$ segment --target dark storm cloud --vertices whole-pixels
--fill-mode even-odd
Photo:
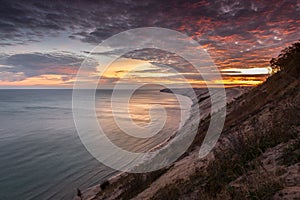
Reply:
[[[213,1],[205,0],[165,0],[141,0],[137,1],[129,0],[95,1],[91,0],[85,1],[76,0],[72,1],[36,1],[30,0],[26,1],[20,0],[10,1],[6,0],[0,2],[0,46],[29,43],[40,40],[47,36],[58,36],[63,32],[68,34],[70,38],[93,44],[97,44],[103,40],[119,32],[134,28],[149,26],[156,26],[174,29],[186,34],[198,41],[210,53],[217,64],[222,67],[237,67],[266,66],[271,57],[276,55],[280,49],[292,42],[294,42],[300,38],[300,0],[255,0],[251,1],[241,0],[217,0]],[[166,58],[153,58],[152,61],[186,67],[189,65],[183,64],[170,55]],[[149,58],[148,52],[127,54],[127,57],[142,57]],[[110,55],[117,54],[119,50],[114,50],[101,54]],[[33,73],[34,69],[29,69],[23,66],[27,74]]]
[[[119,32],[133,28],[149,26],[159,26],[179,30],[196,38],[201,42],[201,36],[203,44],[213,43],[218,44],[218,42],[213,36],[217,36],[225,38],[234,35],[240,35],[242,40],[249,40],[253,43],[258,38],[250,32],[256,30],[269,32],[269,35],[273,35],[272,29],[281,28],[288,30],[291,23],[293,28],[299,26],[300,15],[299,12],[299,2],[294,0],[266,1],[219,0],[215,1],[204,0],[196,1],[179,1],[174,0],[160,1],[156,0],[124,1],[119,0],[109,1],[35,1],[31,0],[27,1],[15,0],[17,1],[2,1],[0,5],[0,36],[3,44],[7,44],[19,42],[27,42],[32,40],[39,39],[47,35],[55,35],[62,31],[66,31],[70,32],[70,37],[74,39],[79,39],[85,42],[93,43],[97,43]],[[289,30],[295,32],[298,30]]]
[[[55,53],[37,53],[33,52],[35,53],[31,53],[8,55],[2,55],[0,58],[0,68],[1,80],[12,81],[17,81],[22,80],[27,78],[46,74],[57,75],[65,75],[64,79],[69,79],[76,75],[76,73],[84,59],[83,57],[69,53],[65,52]],[[87,61],[92,67],[87,70],[94,71],[97,63],[91,59]]]
[[[121,31],[133,28],[150,25],[153,22],[147,20],[154,17],[157,7],[157,2],[153,1],[105,1],[52,1],[47,0],[43,1],[32,1],[34,0],[24,1],[20,0],[12,1],[1,1],[0,8],[0,38],[13,44],[20,42],[27,42],[33,39],[40,39],[48,35],[52,36],[64,31],[70,31],[70,38],[77,38],[83,41],[93,43],[97,43],[106,38]]]

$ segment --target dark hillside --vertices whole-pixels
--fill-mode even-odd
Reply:
[[[281,71],[268,78],[266,82],[254,88],[239,97],[228,105],[226,121],[222,134],[216,146],[205,159],[198,159],[199,149],[209,123],[209,117],[201,121],[199,131],[193,144],[184,156],[167,169],[145,174],[125,174],[114,181],[105,189],[99,192],[94,199],[207,199],[300,199],[300,193],[300,116],[300,50],[300,46],[298,42],[291,47],[285,49],[278,58],[272,59],[271,66],[275,69],[280,69]]]

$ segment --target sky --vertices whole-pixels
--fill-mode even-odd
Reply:
[[[91,0],[80,1],[76,0],[46,0],[40,1],[24,0],[1,0],[0,8],[0,88],[72,88],[78,70],[84,60],[88,60],[91,67],[85,73],[92,77],[97,77],[102,69],[101,59],[96,58],[100,53],[103,60],[107,57],[114,56],[118,48],[101,49],[101,53],[92,51],[98,44],[110,37],[123,31],[135,28],[148,27],[161,27],[178,31],[196,40],[209,55],[222,74],[222,80],[211,80],[213,85],[225,84],[225,86],[243,86],[256,85],[264,81],[271,72],[269,65],[270,58],[277,56],[283,48],[300,39],[300,0],[256,0],[250,1],[234,0],[200,0],[196,1],[178,0],[122,0],[101,1]],[[191,68],[190,63],[178,56],[171,53],[148,49],[129,53],[115,61],[99,82],[109,89],[129,71],[131,75],[125,77],[126,82],[165,83],[180,85],[181,81],[188,81],[196,87],[200,87],[205,83],[199,74]],[[171,71],[166,66],[172,67],[185,77],[185,80],[180,79]]]

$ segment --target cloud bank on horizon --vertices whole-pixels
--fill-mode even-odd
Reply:
[[[77,0],[73,1],[36,1],[32,0],[24,1],[18,0],[14,1],[2,0],[0,6],[0,87],[43,86],[54,86],[71,87],[73,79],[84,57],[95,45],[109,37],[122,31],[134,28],[154,26],[173,29],[186,34],[200,43],[210,54],[217,65],[223,70],[224,83],[230,85],[247,85],[256,84],[265,79],[266,74],[253,70],[249,72],[237,69],[258,68],[266,68],[270,59],[278,54],[287,45],[300,39],[300,0],[256,0],[252,1],[232,0],[218,0],[214,1],[204,0],[195,1],[177,0],[160,1],[156,0],[146,0],[134,1],[130,0],[98,1],[94,0],[82,1]],[[143,77],[151,71],[159,72],[158,67],[164,68],[159,64],[168,64],[181,69],[183,74],[193,81],[201,80],[194,74],[190,73],[188,63],[171,56],[174,62],[165,58],[168,54],[155,51],[156,56],[149,58],[148,52],[125,55],[129,62],[125,65],[126,57],[120,62],[123,66],[115,67],[115,71],[110,73],[104,82],[112,83],[118,79],[117,71],[121,71],[131,63],[149,65],[144,70],[137,73],[135,79]],[[117,49],[104,49],[102,53],[111,56]],[[96,74],[99,63],[93,63]],[[234,69],[235,73],[228,73],[229,69]],[[141,60],[133,63],[132,58]]]

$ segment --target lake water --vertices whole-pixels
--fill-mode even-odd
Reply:
[[[72,199],[76,192],[76,188],[85,189],[101,182],[117,173],[117,172],[101,164],[88,153],[77,134],[72,115],[72,90],[0,90],[0,200],[17,199]],[[166,125],[158,135],[148,139],[138,139],[124,134],[113,121],[110,105],[111,90],[98,90],[95,97],[97,115],[99,122],[112,142],[128,151],[143,152],[149,150],[161,143],[173,134],[181,122],[180,115],[182,111],[188,116],[190,103],[187,97],[181,98],[185,107],[181,109],[175,95],[167,93],[162,93],[157,90],[143,90],[137,91],[130,101],[130,113],[134,122],[141,125],[149,123],[149,108],[155,104],[160,104],[165,108],[168,114]],[[121,118],[126,113],[117,112]]]

